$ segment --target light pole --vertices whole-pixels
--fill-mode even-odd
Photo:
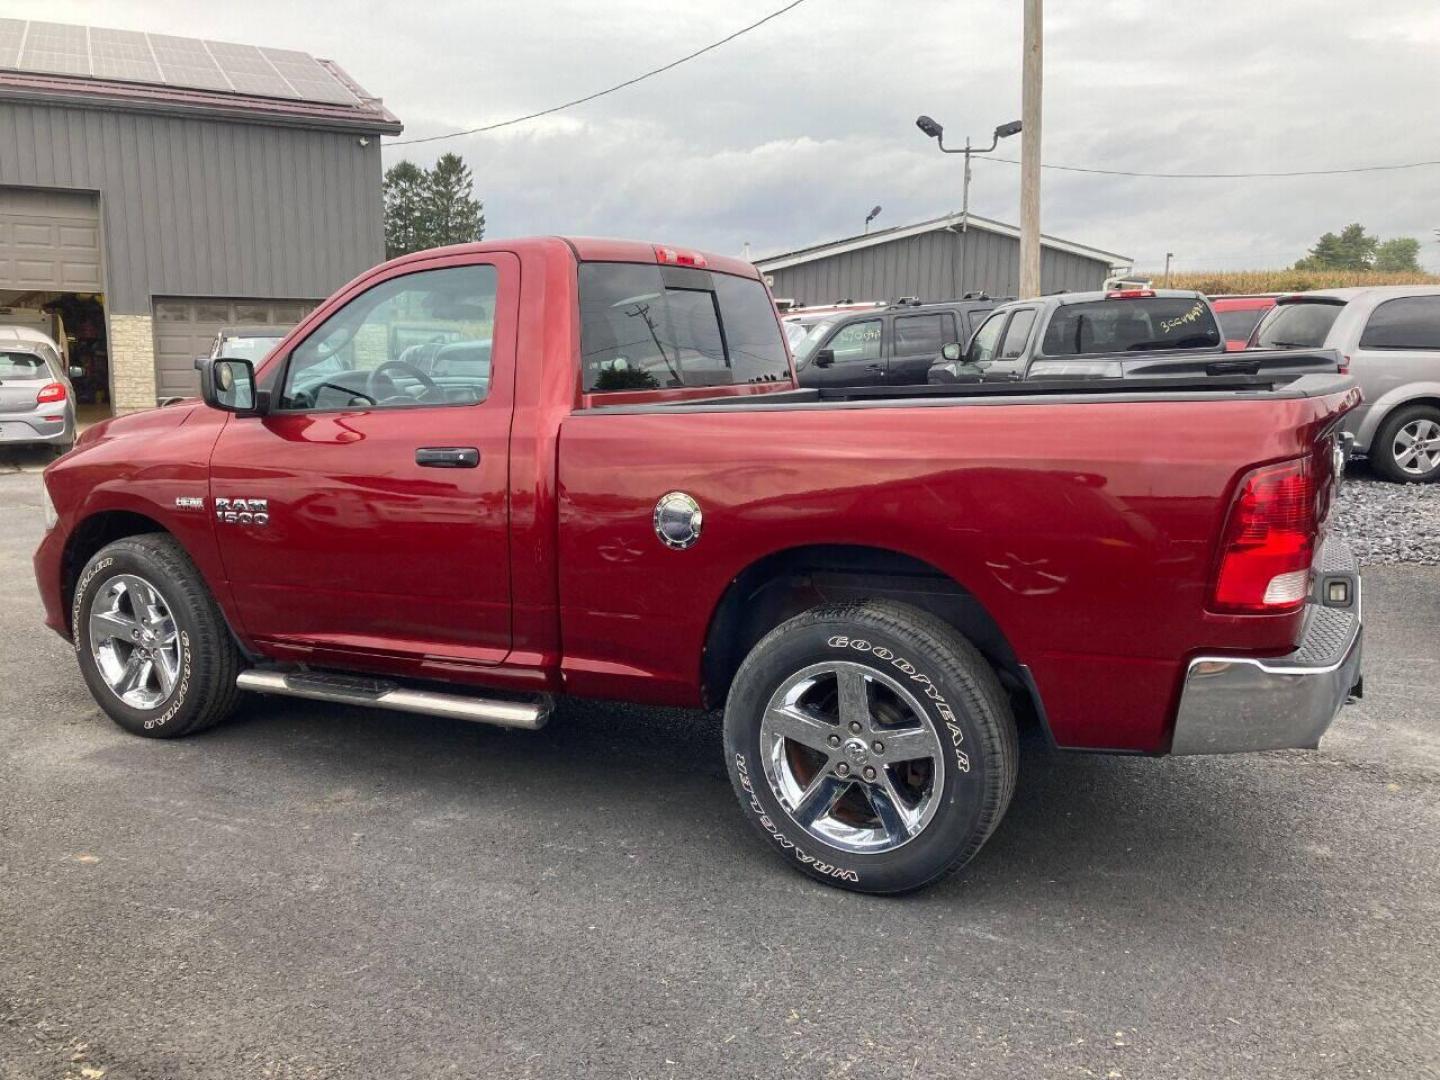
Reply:
[[[882,207],[879,205],[875,205],[866,217],[864,223],[864,231],[867,235],[871,222],[881,213]]]
[[[1018,120],[1000,125],[994,129],[991,146],[984,148],[974,148],[968,135],[963,149],[944,146],[942,125],[927,115],[922,115],[916,119],[916,126],[927,136],[935,139],[941,152],[963,154],[965,159],[962,195],[962,211],[961,234],[968,234],[968,195],[971,178],[971,156],[993,152],[1001,139],[1010,137],[1022,131],[1022,122]],[[967,282],[963,267],[968,250],[968,236],[962,242],[961,253],[962,267],[960,291],[964,292],[964,286]]]

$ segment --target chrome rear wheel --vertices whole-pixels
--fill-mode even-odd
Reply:
[[[761,762],[772,795],[799,829],[831,846],[852,853],[878,854],[898,849],[918,836],[934,817],[945,778],[946,754],[919,701],[901,683],[873,667],[840,660],[810,665],[788,678],[772,695],[760,725]]]

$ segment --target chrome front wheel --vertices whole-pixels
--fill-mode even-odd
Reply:
[[[90,651],[101,678],[111,692],[129,707],[144,711],[158,709],[171,695],[180,677],[181,649],[178,629],[169,604],[155,586],[136,574],[121,573],[100,583],[88,619]]]
[[[877,854],[895,850],[918,836],[934,817],[945,778],[946,754],[918,699],[897,680],[867,665],[838,660],[811,665],[795,673],[778,688],[767,705],[760,727],[761,763],[772,794],[793,822],[811,836],[846,852]]]

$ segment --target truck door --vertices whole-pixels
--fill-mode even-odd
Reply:
[[[513,396],[519,280],[519,259],[504,252],[439,258],[395,268],[381,279],[368,280],[330,306],[328,316],[260,373],[260,385],[271,392],[272,410],[262,417],[231,417],[217,442],[212,458],[210,508],[237,611],[249,636],[288,655],[308,647],[358,656],[485,664],[503,660],[511,641],[508,457]]]
[[[941,359],[941,350],[945,344],[960,341],[952,313],[946,311],[895,317],[886,381],[891,384],[904,385],[925,384],[932,365]]]

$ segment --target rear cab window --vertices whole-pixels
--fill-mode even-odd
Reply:
[[[1045,333],[1040,352],[1047,356],[1078,356],[1193,348],[1219,349],[1222,343],[1220,329],[1207,303],[1198,297],[1164,297],[1157,296],[1107,299],[1059,305],[1054,312]]]
[[[1345,305],[1341,302],[1327,299],[1314,299],[1278,303],[1261,321],[1255,335],[1254,343],[1257,347],[1267,349],[1300,348],[1320,348],[1324,346],[1330,330]]]
[[[789,381],[789,356],[769,295],[760,281],[697,268],[611,262],[583,262],[579,267],[582,382],[586,393],[725,386]]]

